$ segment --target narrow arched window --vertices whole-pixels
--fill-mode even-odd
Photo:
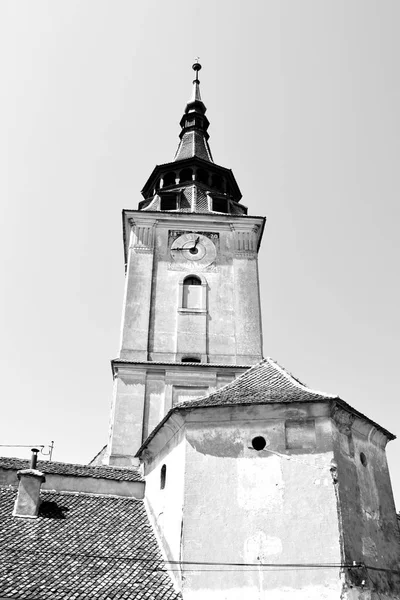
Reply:
[[[219,191],[223,191],[223,180],[221,176],[217,174],[214,174],[212,177],[212,187],[218,190]]]
[[[183,298],[182,307],[185,308],[199,309],[203,308],[202,303],[203,305],[202,298],[203,297],[202,290],[201,281],[198,277],[194,276],[189,276],[184,279],[183,284]]]
[[[160,476],[160,489],[164,489],[166,484],[166,465],[164,464],[161,469]]]
[[[201,169],[198,169],[196,175],[196,180],[200,183],[208,184],[208,180],[209,180],[208,174],[205,170]]]
[[[164,176],[163,187],[172,186],[170,185],[175,185],[175,177],[176,177],[174,172],[170,172],[165,175]]]
[[[192,173],[193,173],[192,169],[188,168],[184,169],[180,172],[180,183],[188,182],[192,181]]]

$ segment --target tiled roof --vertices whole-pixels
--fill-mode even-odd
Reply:
[[[193,157],[197,157],[210,162],[213,162],[210,147],[205,137],[201,131],[194,130],[185,132],[180,142],[175,156],[173,161],[178,161]]]
[[[130,498],[121,498],[68,493],[41,492],[42,501],[39,517],[35,519],[12,517],[16,489],[0,489],[0,597],[30,600],[120,600],[124,599],[147,600],[177,600],[182,596],[174,590],[171,580],[163,565],[163,561],[148,519],[143,502]]]
[[[394,435],[346,403],[338,396],[319,392],[308,388],[278,364],[270,358],[266,358],[247,370],[234,380],[209,395],[183,402],[170,409],[162,420],[149,435],[135,455],[140,456],[142,451],[155,436],[168,420],[173,413],[183,410],[200,408],[255,404],[306,402],[335,401],[347,410],[370,422],[391,439],[395,439]]]
[[[125,481],[144,481],[138,469],[131,467],[127,468],[107,466],[93,466],[67,463],[43,461],[38,461],[37,468],[44,473],[66,475],[66,476],[87,477]],[[19,470],[29,468],[29,461],[17,458],[0,457],[0,468],[5,469]]]
[[[198,406],[211,406],[229,404],[284,402],[313,402],[323,399],[331,399],[335,396],[311,390],[291,375],[271,359],[267,358],[252,367],[233,381],[203,398],[186,401],[179,405],[180,409]]]

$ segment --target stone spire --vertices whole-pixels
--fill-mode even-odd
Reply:
[[[210,162],[214,162],[208,142],[209,135],[207,132],[209,125],[209,121],[205,115],[206,111],[206,107],[201,99],[200,86],[200,82],[198,78],[198,72],[202,67],[197,60],[192,67],[196,75],[193,81],[193,87],[191,96],[186,106],[185,111],[180,123],[182,130],[180,134],[180,142],[173,161],[178,161],[190,158],[197,157]]]

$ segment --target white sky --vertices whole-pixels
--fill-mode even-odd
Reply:
[[[394,433],[400,434],[400,411],[398,399],[398,349],[400,336],[399,237],[399,149],[400,131],[399,38],[400,3],[395,0],[210,1],[166,0],[1,0],[0,5],[0,165],[1,229],[0,233],[2,414],[0,437],[1,444],[46,444],[55,439],[54,460],[86,462],[106,443],[112,382],[109,360],[117,355],[124,279],[121,225],[121,208],[137,208],[141,189],[154,166],[172,159],[178,143],[179,121],[191,90],[193,58],[200,55],[202,92],[210,121],[210,143],[216,163],[233,169],[250,214],[267,215],[267,226],[260,255],[265,355],[270,355],[312,388],[334,393]],[[400,503],[398,441],[387,448],[395,493]],[[29,449],[3,449],[3,454],[29,456]]]

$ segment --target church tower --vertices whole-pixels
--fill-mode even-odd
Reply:
[[[265,218],[248,216],[246,207],[241,202],[241,193],[232,171],[215,163],[210,150],[206,107],[201,98],[199,75],[201,65],[197,62],[192,66],[195,73],[192,93],[180,122],[181,129],[179,145],[173,161],[155,167],[142,190],[143,200],[139,203],[138,210],[123,210],[123,231],[126,271],[126,278],[122,322],[121,344],[118,358],[112,361],[114,389],[109,438],[105,460],[108,464],[119,465],[135,464],[134,456],[144,440],[170,409],[184,401],[210,393],[230,382],[262,358],[262,336],[257,255],[265,222]]]

